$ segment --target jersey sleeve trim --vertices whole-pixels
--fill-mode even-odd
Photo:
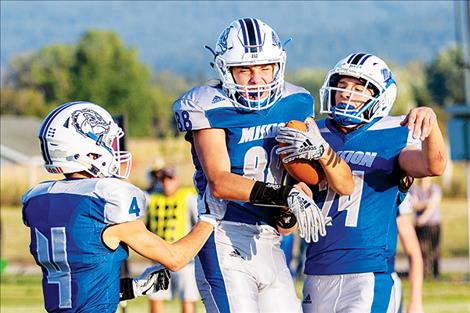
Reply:
[[[119,245],[114,249],[110,248],[105,242],[103,238],[104,233],[106,230],[107,229],[112,226],[116,225],[118,224],[109,224],[105,226],[102,231],[100,237],[101,242],[105,248],[111,252],[115,252],[119,247]]]

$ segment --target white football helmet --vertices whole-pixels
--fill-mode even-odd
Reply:
[[[320,113],[327,113],[338,123],[344,126],[353,127],[362,123],[367,123],[378,117],[388,115],[391,110],[397,94],[397,86],[391,71],[385,62],[376,56],[371,54],[359,53],[353,53],[338,62],[328,73],[320,92]],[[347,76],[357,78],[363,82],[366,88],[371,88],[374,92],[373,96],[371,97],[359,92],[349,91],[341,88],[337,88],[337,83],[342,76]],[[363,96],[369,99],[364,105],[357,109],[351,104],[351,100],[347,103],[335,104],[335,91],[344,91]]]
[[[276,32],[269,26],[260,20],[255,18],[244,18],[233,21],[221,34],[216,44],[214,62],[224,90],[228,97],[232,99],[234,103],[250,110],[258,110],[268,108],[273,104],[281,97],[284,84],[284,78],[286,55],[284,48]],[[264,64],[275,64],[274,77],[270,84],[254,86],[240,85],[235,82],[230,69],[231,67],[240,66],[261,65]],[[254,95],[256,99],[248,99],[242,96],[247,94]],[[264,93],[268,95],[261,98]]]
[[[46,170],[51,173],[60,173],[64,174],[85,171],[95,177],[114,177],[126,178],[130,175],[131,161],[131,153],[119,150],[119,140],[124,134],[122,130],[113,120],[111,115],[102,107],[93,103],[80,101],[64,103],[49,113],[40,126],[38,136],[40,140],[42,154]]]

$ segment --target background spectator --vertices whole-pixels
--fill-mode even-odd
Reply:
[[[197,197],[194,189],[181,187],[176,173],[176,169],[171,167],[162,167],[164,168],[151,170],[149,174],[151,178],[151,184],[148,190],[150,197],[150,201],[147,219],[147,226],[149,230],[160,236],[168,242],[172,242],[176,241],[188,233],[192,226],[196,223],[197,215]],[[195,279],[194,262],[191,262],[181,270],[173,274],[169,289],[159,293],[149,296],[151,311],[153,313],[159,313],[164,312],[164,300],[171,300],[175,293],[178,293],[182,303],[182,313],[188,313],[195,312],[195,303],[200,298]]]
[[[440,241],[441,223],[440,205],[442,197],[442,192],[440,187],[436,184],[432,182],[432,178],[427,177],[419,180],[417,185],[413,186],[411,191],[413,207],[416,213],[415,218],[415,229],[419,240],[422,253],[423,253],[425,277],[439,278]]]

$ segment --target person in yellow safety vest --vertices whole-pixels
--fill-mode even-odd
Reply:
[[[154,192],[150,194],[149,208],[147,214],[147,226],[149,230],[160,236],[165,240],[169,242],[174,242],[186,235],[197,220],[197,196],[195,190],[192,188],[181,187],[177,176],[175,168],[167,167],[158,170],[155,176],[159,181],[160,192]],[[195,312],[195,304],[200,298],[195,279],[194,264],[194,260],[178,272],[174,273],[168,289],[163,292],[159,292],[149,296],[151,313],[160,313],[164,312],[164,301],[171,300],[175,293],[178,293],[182,304],[182,313],[189,313]]]

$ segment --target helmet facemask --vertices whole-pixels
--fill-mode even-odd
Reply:
[[[113,147],[113,151],[114,159],[116,163],[116,170],[113,175],[120,178],[129,178],[132,162],[132,156],[130,152],[126,151],[120,151],[120,139],[125,135],[121,128],[118,127],[119,131],[118,136],[114,137],[113,142],[111,146]]]
[[[280,64],[278,63],[274,65],[273,78],[270,83],[262,85],[242,85],[236,83],[231,72],[231,68],[226,68],[230,76],[231,76],[223,86],[226,91],[226,94],[233,100],[244,107],[250,110],[261,110],[269,107],[277,101],[281,97],[284,78],[284,71],[280,69]],[[260,66],[264,64],[256,64]]]
[[[321,90],[322,96],[329,98],[327,110],[331,112],[332,118],[337,121],[343,126],[347,127],[369,122],[371,121],[370,116],[374,116],[373,112],[379,107],[380,95],[374,96],[379,93],[377,90],[369,81],[365,82],[362,80],[364,88],[362,92],[355,91],[337,87],[330,87],[326,88],[326,92]],[[349,93],[348,101],[336,104],[335,96],[336,92]],[[364,102],[358,106],[356,101],[359,98]],[[372,97],[368,91],[367,90],[372,90]],[[340,78],[332,80],[338,82]],[[336,83],[331,86],[337,86],[337,82]]]
[[[111,163],[107,169],[108,173],[113,175],[105,175],[101,173],[101,177],[112,176],[123,178],[128,178],[131,169],[132,155],[127,151],[120,151],[120,138],[124,137],[124,133],[118,125],[113,122],[110,126],[109,132],[101,137],[96,138],[95,134],[87,134],[91,139],[95,140],[96,145],[100,145],[112,154]],[[106,171],[101,171],[99,172],[107,172]]]

